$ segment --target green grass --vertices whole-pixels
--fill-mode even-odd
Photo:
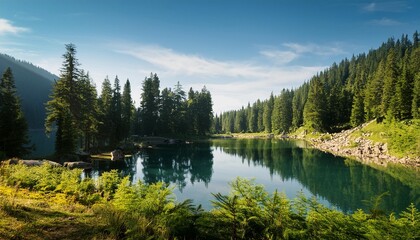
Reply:
[[[93,239],[97,236],[100,236],[104,225],[93,213],[89,208],[64,197],[59,194],[45,194],[39,191],[35,192],[19,188],[0,185],[0,239]]]
[[[389,154],[400,158],[408,156],[409,157],[420,157],[420,120],[416,119],[416,120],[405,121],[399,122],[388,122],[378,123],[374,120],[362,128],[355,131],[349,136],[353,139],[355,139],[359,137],[363,137],[372,141],[387,144],[389,150]]]
[[[344,213],[334,209],[329,209],[318,202],[315,197],[308,199],[302,193],[295,199],[289,199],[283,194],[277,192],[269,193],[260,185],[251,180],[239,178],[230,183],[231,191],[229,195],[214,194],[213,209],[205,212],[200,206],[195,206],[190,199],[179,203],[173,195],[173,188],[164,183],[144,184],[143,182],[131,183],[128,176],[122,178],[116,170],[104,173],[98,179],[80,178],[80,172],[61,167],[53,168],[49,166],[30,167],[13,165],[2,165],[0,169],[0,239],[188,239],[346,239],[420,239],[420,213],[413,203],[400,213],[392,213],[388,217],[380,208],[380,201],[383,195],[370,199],[371,206],[369,212],[359,210],[354,213]],[[411,180],[416,187],[418,174],[409,172],[400,168],[390,168],[391,173]]]

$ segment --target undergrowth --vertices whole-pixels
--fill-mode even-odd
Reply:
[[[214,194],[213,209],[205,212],[200,206],[193,205],[191,199],[180,203],[175,200],[172,188],[163,183],[157,183],[148,185],[141,182],[131,183],[128,177],[123,178],[115,171],[107,172],[97,179],[80,179],[80,171],[46,166],[35,167],[15,166],[0,166],[2,175],[0,183],[0,239],[222,239],[420,239],[420,214],[413,203],[402,213],[386,215],[380,208],[384,194],[369,200],[370,209],[367,213],[360,209],[353,213],[345,213],[325,207],[314,198],[306,198],[302,193],[295,199],[288,199],[283,192],[268,193],[262,185],[257,184],[252,180],[238,178],[230,183],[231,191],[229,195]]]

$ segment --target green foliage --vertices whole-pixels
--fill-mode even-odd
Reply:
[[[98,182],[98,187],[101,192],[104,192],[104,196],[108,198],[112,198],[118,188],[118,187],[121,183],[122,180],[119,175],[117,171],[115,169],[108,172],[105,172],[99,177]]]
[[[326,129],[325,121],[326,115],[326,99],[325,92],[323,84],[319,78],[315,78],[311,81],[309,90],[308,97],[303,113],[304,119],[304,124],[308,127],[316,131],[320,132],[324,132]]]
[[[282,193],[269,194],[262,185],[256,184],[254,180],[239,178],[230,183],[231,191],[229,195],[215,194],[214,209],[205,213],[199,206],[195,207],[190,199],[178,204],[173,197],[172,189],[163,183],[147,185],[141,182],[131,184],[128,177],[121,179],[116,171],[105,173],[97,180],[87,178],[80,180],[80,170],[69,170],[65,168],[54,168],[50,166],[28,167],[21,165],[9,165],[0,168],[3,183],[13,186],[10,195],[7,199],[0,195],[0,215],[4,212],[14,215],[19,214],[30,214],[27,207],[25,211],[20,212],[17,202],[18,194],[21,188],[29,188],[52,194],[66,194],[68,199],[91,207],[95,221],[93,233],[102,232],[97,237],[108,239],[418,239],[420,231],[420,213],[413,203],[397,216],[393,213],[386,215],[380,208],[381,202],[386,193],[370,200],[371,212],[366,214],[362,209],[350,214],[323,206],[313,197],[308,199],[301,192],[295,200],[290,200]],[[99,190],[111,193],[115,191],[114,198],[102,199],[98,193]],[[99,227],[97,223],[105,223]],[[68,219],[60,216],[61,220]],[[86,228],[84,224],[79,227]]]
[[[94,135],[97,131],[97,126],[99,123],[97,119],[98,112],[97,103],[97,95],[96,90],[88,74],[78,68],[79,63],[76,57],[76,47],[72,44],[66,44],[66,52],[63,56],[64,59],[60,77],[55,83],[50,99],[46,105],[47,115],[45,125],[47,133],[52,131],[53,127],[57,127],[55,146],[56,155],[61,156],[68,154],[72,154],[79,148],[77,140],[83,139],[83,143],[82,147],[88,150],[93,140]]]
[[[389,148],[392,153],[400,157],[407,156],[420,156],[420,121],[416,119],[417,120],[401,121],[403,122],[392,121],[387,125],[389,136]]]
[[[21,109],[20,99],[18,97],[13,75],[12,70],[8,67],[3,74],[0,81],[0,151],[7,157],[21,157],[30,152],[30,148],[24,146],[29,143],[28,136],[28,127],[25,118]],[[1,155],[0,159],[4,159]]]
[[[270,95],[269,99],[263,101],[257,100],[262,103],[257,112],[258,104],[253,105],[247,109],[248,119],[258,118],[262,120],[264,128],[255,129],[254,122],[249,121],[240,129],[232,129],[232,123],[238,122],[238,117],[242,118],[241,110],[222,113],[219,117],[222,133],[233,132],[239,132],[246,128],[248,132],[272,132],[279,133],[288,131],[291,122],[292,129],[297,129],[304,125],[312,131],[323,132],[337,132],[352,126],[358,126],[373,119],[385,117],[389,120],[394,119],[398,121],[420,118],[420,49],[418,43],[418,33],[413,35],[413,42],[409,41],[407,35],[403,35],[401,39],[395,40],[391,38],[376,49],[354,56],[350,59],[343,59],[339,64],[334,63],[327,69],[318,73],[306,82],[296,89],[285,91],[293,94],[291,102],[283,90],[278,96]]]
[[[159,110],[159,100],[160,92],[159,88],[160,84],[160,81],[157,75],[151,73],[149,77],[144,79],[142,86],[142,92],[140,106],[141,104],[141,111],[142,121],[141,128],[143,133],[147,135],[152,135],[156,130],[158,118]]]

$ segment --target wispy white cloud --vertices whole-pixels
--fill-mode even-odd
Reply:
[[[346,54],[346,50],[345,52],[338,44],[332,44],[332,46],[318,45],[319,44],[310,43],[306,44],[292,43],[286,43],[282,45],[288,48],[298,54],[308,53],[321,56],[334,55]]]
[[[119,48],[115,51],[117,52],[130,55],[136,58],[149,63],[173,74],[192,75],[218,76],[241,77],[254,77],[259,75],[262,70],[261,67],[251,63],[241,62],[235,62],[221,61],[205,58],[198,55],[179,53],[171,49],[152,45],[138,45],[136,46]]]
[[[387,18],[382,18],[380,19],[376,19],[369,22],[369,24],[377,26],[397,26],[402,24],[402,23],[396,20],[391,19]]]
[[[291,51],[269,50],[263,50],[265,51],[260,51],[260,54],[268,58],[273,60],[277,63],[282,65],[285,64],[292,62],[294,60],[299,57],[299,54],[295,52]]]
[[[363,5],[361,9],[365,12],[403,12],[408,10],[411,8],[406,1],[375,1],[377,2],[373,2]]]
[[[138,60],[137,64],[139,69],[144,69],[146,65],[158,72],[161,79],[181,80],[181,84],[188,88],[201,89],[204,85],[209,89],[212,94],[215,112],[237,109],[241,106],[259,99],[267,99],[271,91],[277,94],[284,88],[291,88],[300,86],[305,80],[309,80],[316,73],[326,68],[326,66],[296,66],[274,65],[265,61],[260,62],[254,61],[226,61],[211,59],[195,54],[191,54],[181,53],[171,49],[155,45],[129,44],[122,44],[117,46],[114,45],[115,52],[131,56]],[[284,58],[283,62],[292,61],[296,56],[296,52],[267,51],[261,51],[260,54],[266,57],[275,59],[280,58]],[[166,84],[170,83],[166,80]]]
[[[27,28],[15,26],[12,22],[6,19],[0,18],[0,35],[9,34],[17,34],[22,32],[26,32],[30,30]]]
[[[302,44],[300,43],[285,43],[281,45],[282,49],[273,48],[265,49],[258,53],[263,56],[272,61],[278,65],[288,65],[298,59],[304,56],[333,56],[342,55],[347,53],[344,49],[343,44],[337,43],[332,43],[328,45],[321,45],[313,43]]]

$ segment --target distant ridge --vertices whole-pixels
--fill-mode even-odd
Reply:
[[[7,67],[11,67],[18,92],[25,117],[28,123],[29,129],[44,129],[45,113],[45,103],[49,100],[49,96],[51,92],[54,80],[59,78],[57,76],[43,69],[28,62],[15,59],[15,58],[5,54],[0,54],[0,74],[3,74]]]

